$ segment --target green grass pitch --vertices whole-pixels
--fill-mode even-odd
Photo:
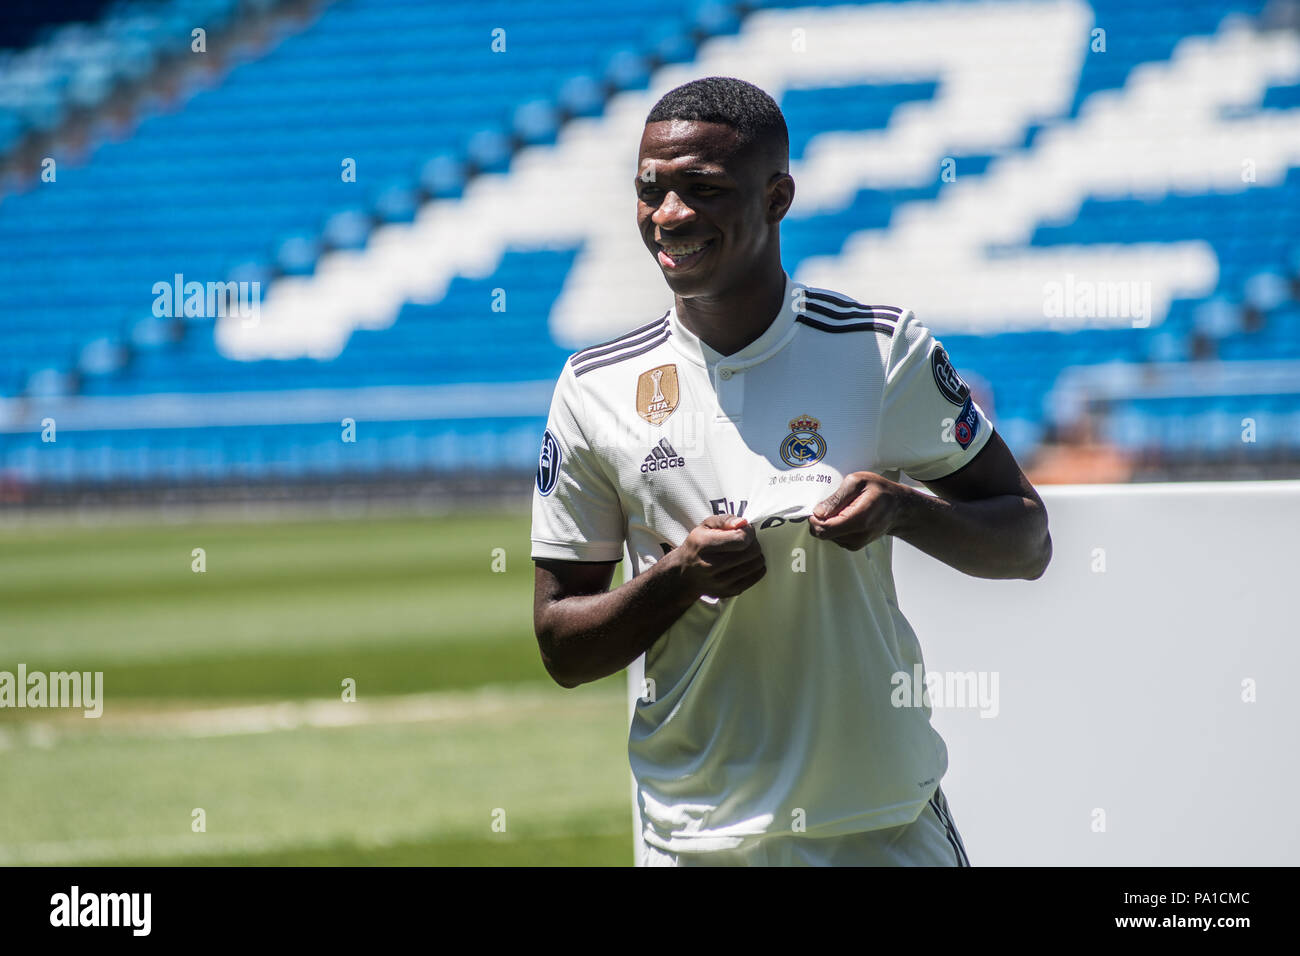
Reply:
[[[397,865],[630,865],[632,858],[623,675],[568,692],[551,683],[540,664],[531,628],[532,575],[526,514],[457,514],[452,516],[169,523],[157,520],[99,528],[65,523],[0,528],[0,671],[103,671],[105,713],[96,721],[76,711],[0,708],[0,864]],[[356,681],[356,703],[341,699],[346,678]],[[195,548],[203,548],[206,571],[191,570]],[[201,810],[205,829],[194,832],[195,810]]]

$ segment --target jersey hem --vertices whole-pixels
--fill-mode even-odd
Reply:
[[[834,837],[910,824],[923,812],[933,791],[917,801],[900,804],[811,828],[797,835],[810,838]],[[674,853],[703,853],[726,850],[733,850],[752,845],[765,838],[792,833],[784,829],[758,831],[748,834],[720,835],[712,832],[699,835],[676,834],[665,839],[653,828],[653,824],[647,823],[643,829],[643,840],[658,849]]]
[[[531,559],[542,558],[565,560],[592,561],[602,562],[607,561],[617,562],[623,558],[623,543],[584,542],[581,546],[566,542],[532,539]],[[607,552],[613,556],[607,556],[606,547],[614,550]]]

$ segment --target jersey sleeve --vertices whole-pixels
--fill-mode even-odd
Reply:
[[[547,425],[544,431],[533,489],[532,512],[531,557],[581,561],[619,561],[623,556],[625,520],[618,492],[608,475],[598,444],[593,445],[587,435],[596,433],[586,415],[585,403],[571,365],[566,362],[553,394]]]
[[[993,426],[972,396],[969,386],[961,379],[942,345],[911,310],[904,310],[890,340],[880,414],[877,450],[878,466],[883,470],[895,469],[907,472],[914,480],[927,481],[948,476],[972,460],[989,440]]]

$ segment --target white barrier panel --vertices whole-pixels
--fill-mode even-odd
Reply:
[[[1300,632],[1294,603],[1300,595],[1300,569],[1295,542],[1300,526],[1300,481],[1042,487],[1055,548],[1051,567],[1037,582],[973,579],[897,540],[893,556],[899,603],[921,640],[934,705],[934,723],[949,745],[950,764],[942,784],[973,865],[1292,865],[1300,855],[1300,817],[1289,802],[1300,786],[1300,699],[1292,682],[1300,673]],[[639,694],[641,677],[629,671],[629,697]]]

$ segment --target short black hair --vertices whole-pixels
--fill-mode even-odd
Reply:
[[[768,146],[779,152],[784,164],[788,166],[789,136],[785,119],[779,107],[772,97],[757,86],[736,78],[714,76],[691,81],[668,92],[658,101],[647,116],[646,123],[673,120],[722,123],[738,131],[740,149],[746,150],[755,145]]]

